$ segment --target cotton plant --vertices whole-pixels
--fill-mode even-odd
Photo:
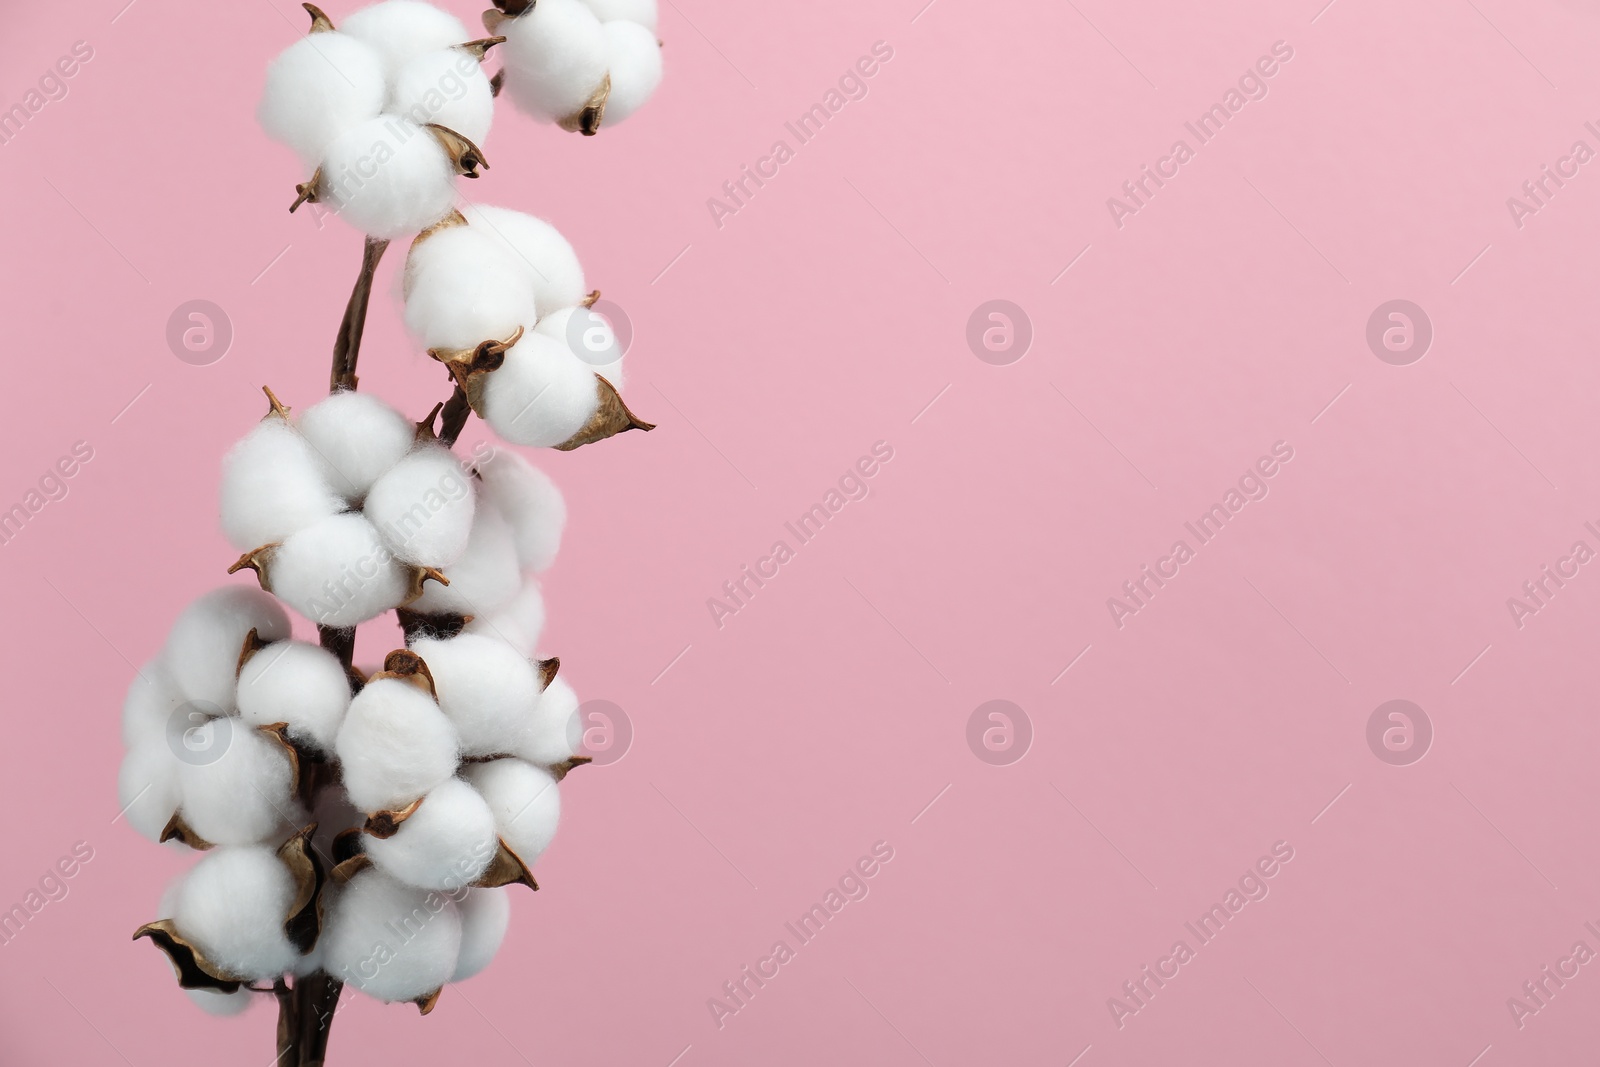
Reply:
[[[559,551],[567,507],[552,478],[506,446],[455,447],[473,413],[506,444],[564,452],[633,429],[650,430],[622,402],[622,357],[571,245],[550,223],[515,210],[461,202],[455,182],[489,170],[483,149],[501,90],[531,115],[589,135],[632,114],[660,83],[655,0],[501,0],[483,19],[492,36],[474,39],[456,17],[419,0],[385,0],[335,21],[310,3],[311,30],[270,63],[257,116],[265,132],[295,152],[303,171],[293,207],[316,202],[366,235],[361,269],[336,336],[328,395],[293,410],[266,388],[267,411],[223,457],[218,510],[237,582],[204,594],[179,613],[159,654],[136,673],[123,706],[119,797],[129,825],[155,843],[200,857],[162,896],[159,918],[134,933],[163,950],[193,1003],[216,1016],[238,1014],[259,994],[278,1002],[278,1067],[323,1064],[332,1019],[346,985],[382,1002],[412,1002],[429,1013],[446,987],[485,970],[506,936],[514,893],[538,889],[533,869],[557,832],[565,775],[583,764],[579,699],[553,659],[536,656],[546,616],[539,580]],[[408,333],[444,370],[451,395],[418,420],[358,387],[357,365],[375,270],[390,241],[410,239],[399,290]],[[354,664],[356,627],[388,618],[398,625],[397,646],[378,664]],[[504,69],[490,78],[482,64],[503,53]]]

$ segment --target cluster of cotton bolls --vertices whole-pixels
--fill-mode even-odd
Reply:
[[[539,0],[535,3],[500,3],[503,12],[517,11],[516,15],[487,13],[484,22],[491,32],[505,37],[504,86],[516,104],[532,116],[561,125],[565,129],[593,135],[604,123],[615,124],[630,116],[652,96],[662,78],[661,48],[656,36],[657,0]]]

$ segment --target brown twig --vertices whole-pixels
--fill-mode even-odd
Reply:
[[[464,428],[471,413],[471,409],[466,392],[457,384],[452,395],[443,407],[443,419],[439,436],[440,442],[447,448],[453,448]]]
[[[374,275],[380,260],[390,243],[386,240],[369,237],[365,241],[361,271],[348,302],[334,349],[330,382],[330,392],[357,389],[357,364]]]

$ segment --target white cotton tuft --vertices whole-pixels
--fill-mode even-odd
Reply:
[[[474,889],[458,904],[462,925],[462,939],[458,964],[450,981],[461,982],[476,975],[487,967],[499,950],[508,928],[511,910],[510,894],[507,887]]]
[[[272,415],[259,422],[223,459],[219,509],[224,533],[234,547],[244,552],[280,541],[316,522],[344,510],[344,502],[326,485],[322,464],[306,440],[285,419]]]
[[[447,12],[419,0],[386,0],[358,10],[345,17],[339,25],[340,31],[368,43],[381,55],[388,76],[392,79],[411,61],[422,54],[465,43],[472,39],[464,24]]]
[[[476,509],[472,531],[465,551],[445,572],[449,586],[430,581],[425,584],[423,595],[408,605],[411,610],[431,614],[481,615],[495,610],[515,596],[520,586],[515,544],[510,526],[496,508],[481,499]]]
[[[296,883],[287,867],[268,847],[221,848],[206,854],[178,887],[172,918],[179,933],[229,976],[250,981],[270,980],[291,968],[300,955],[282,929],[296,898]]]
[[[177,754],[178,775],[182,796],[181,812],[187,825],[204,840],[217,845],[251,845],[266,841],[289,826],[302,824],[306,813],[294,795],[294,770],[289,754],[278,740],[234,717],[221,717],[191,728],[184,737],[184,752]]]
[[[580,305],[562,309],[540,320],[535,331],[561,342],[571,354],[584,363],[595,373],[605,377],[619,392],[624,386],[623,351],[610,322],[603,315]]]
[[[128,823],[140,834],[152,841],[158,841],[182,799],[178,776],[178,764],[164,736],[158,735],[141,742],[127,752],[120,766],[118,777],[118,802]]]
[[[424,638],[413,641],[410,648],[425,661],[437,687],[439,707],[457,728],[464,757],[479,757],[505,753],[520,724],[531,714],[539,699],[540,683],[534,666],[512,646],[494,637],[464,633],[446,640]]]
[[[537,332],[526,335],[506,353],[504,365],[488,374],[483,393],[483,418],[493,431],[510,443],[533,447],[551,447],[563,443],[577,433],[600,408],[599,386],[593,369],[571,354],[563,343]]]
[[[469,225],[441,229],[414,245],[407,259],[404,277],[405,319],[407,327],[427,349],[471,349],[488,340],[508,340],[520,327],[533,323],[537,316],[536,290],[529,280],[528,269],[514,260],[502,242]]]
[[[201,705],[206,714],[221,714],[233,709],[237,663],[249,630],[255,629],[260,639],[267,642],[286,639],[290,632],[288,616],[274,598],[257,588],[238,586],[217,589],[200,597],[181,613],[171,629],[162,657],[184,698]]]
[[[456,970],[462,936],[461,921],[456,904],[445,894],[408,887],[376,869],[364,870],[336,893],[322,938],[325,971],[380,1001],[395,1002],[416,1000],[443,986]]]
[[[371,682],[352,700],[334,747],[341,764],[344,784],[353,806],[368,813],[398,810],[444,783],[455,773],[459,760],[459,743],[455,728],[427,693],[398,678],[380,678]]]
[[[243,987],[232,993],[224,993],[207,989],[189,989],[183,990],[192,1002],[207,1014],[216,1017],[231,1017],[239,1015],[248,1010],[252,1002],[253,992]]]
[[[559,549],[567,515],[566,505],[560,490],[551,478],[520,455],[507,449],[498,449],[490,460],[477,467],[485,499],[498,508],[510,524],[515,538],[519,564],[538,573],[548,568],[554,561]]]
[[[473,485],[463,471],[460,460],[448,449],[438,444],[426,444],[414,450],[375,482],[366,498],[363,512],[398,559],[424,567],[446,568],[464,553],[473,523],[475,496]]]
[[[370,619],[403,603],[410,594],[411,574],[385,546],[376,527],[361,514],[346,513],[325,520],[287,539],[271,556],[267,568],[272,591],[302,615],[323,626],[348,627]]]
[[[546,612],[538,582],[531,578],[525,578],[522,586],[513,598],[491,612],[476,616],[466,626],[463,632],[491,636],[507,643],[524,656],[532,656],[536,650],[546,617]]]
[[[607,46],[600,21],[582,0],[541,0],[528,12],[501,25],[501,32],[508,40],[501,47],[505,73],[505,89],[520,108],[537,118],[557,122],[582,112],[593,92],[601,85],[607,70]]]
[[[348,223],[373,238],[392,239],[415,234],[441,220],[453,208],[455,165],[438,140],[426,129],[396,115],[383,115],[346,131],[329,145],[322,166],[321,201]]]
[[[384,107],[387,91],[383,61],[378,52],[364,42],[343,32],[318,32],[302,37],[273,60],[267,70],[265,86],[256,114],[266,134],[296,151],[309,172],[315,169],[328,145],[341,133],[377,115]]]
[[[518,759],[500,759],[466,767],[465,776],[488,803],[495,816],[498,833],[510,849],[530,868],[553,839],[559,819],[560,809],[559,789],[555,778],[543,769]]]
[[[165,663],[159,658],[145,665],[131,682],[123,706],[121,732],[124,748],[131,749],[150,739],[164,738],[174,715],[184,703],[184,698]]]
[[[349,679],[337,657],[323,648],[302,641],[281,641],[257,651],[240,671],[237,689],[237,706],[242,722],[257,727],[286,722],[290,739],[315,751],[329,753],[351,697]]]
[[[587,4],[600,20],[607,23],[618,20],[624,20],[637,23],[651,31],[656,30],[658,21],[658,10],[656,0],[586,0]]]
[[[435,124],[446,127],[482,147],[492,125],[494,97],[491,85],[478,60],[473,54],[458,46],[425,52],[408,61],[397,74],[389,108],[420,125]]]
[[[542,317],[582,302],[587,294],[583,271],[572,246],[555,227],[542,219],[506,208],[473,204],[462,209],[472,228],[495,238],[510,254],[512,260],[525,270],[534,288],[538,315]]]
[[[351,503],[359,502],[379,476],[401,460],[413,447],[416,431],[415,424],[385,402],[370,394],[341,390],[314,405],[300,415],[299,430],[321,463],[327,485]]]
[[[455,893],[464,889],[483,875],[499,848],[494,817],[486,802],[470,785],[457,778],[450,778],[427,794],[420,805],[390,838],[362,837],[363,848],[376,867],[409,886]]]
[[[625,120],[651,98],[661,82],[663,73],[662,54],[654,30],[630,21],[610,21],[602,26],[606,40],[611,87],[604,115],[604,124],[610,126]]]
[[[558,675],[545,690],[532,714],[524,722],[510,751],[518,757],[541,766],[553,766],[577,755],[582,744],[583,724],[578,713],[579,701],[576,693],[568,683]]]

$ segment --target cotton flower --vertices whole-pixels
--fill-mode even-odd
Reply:
[[[457,892],[483,876],[498,848],[494,815],[480,795],[460,778],[449,778],[426,794],[415,811],[405,818],[391,837],[367,836],[363,848],[376,867],[412,887]]]
[[[532,656],[536,650],[546,617],[545,607],[537,580],[525,577],[519,589],[510,600],[491,611],[477,615],[464,627],[463,632],[491,636],[507,644],[525,656]]]
[[[448,640],[418,639],[410,647],[427,665],[437,687],[439,707],[457,728],[464,757],[480,757],[504,753],[519,724],[531,714],[540,697],[540,683],[533,665],[513,647],[494,637],[464,633]]]
[[[432,582],[425,583],[422,595],[408,605],[410,610],[428,614],[477,615],[493,611],[515,596],[520,586],[516,548],[511,528],[496,507],[481,501],[475,511],[472,530],[465,550],[448,569],[450,584],[445,586]]]
[[[125,748],[131,749],[149,739],[164,739],[170,723],[186,700],[166,664],[159,658],[148,663],[138,671],[130,685],[124,702],[122,716],[122,740]]]
[[[252,429],[224,458],[221,488],[221,518],[225,536],[235,548],[245,551],[283,540],[302,529],[344,510],[344,502],[325,483],[322,465],[312,447],[286,419],[271,414]]]
[[[534,117],[553,122],[568,121],[582,112],[607,75],[607,45],[600,21],[582,0],[541,0],[524,14],[501,24],[497,30],[508,39],[502,47],[506,74],[505,87],[515,104]]]
[[[567,514],[566,504],[560,490],[550,478],[517,453],[503,449],[477,468],[486,499],[498,508],[510,524],[513,532],[520,567],[542,572],[553,563],[559,548]]]
[[[424,54],[467,42],[470,36],[465,26],[452,15],[430,4],[414,0],[387,0],[355,11],[344,19],[340,28],[343,32],[368,44],[381,56],[387,75],[393,80],[412,61]]]
[[[291,741],[317,752],[329,753],[350,700],[350,681],[337,657],[320,647],[300,641],[283,641],[269,645],[252,655],[239,672],[236,702],[242,722],[256,727],[284,723]]]
[[[152,841],[158,841],[181,801],[181,789],[178,779],[178,764],[164,736],[158,735],[138,743],[125,754],[118,775],[118,802],[127,821],[139,834]]]
[[[591,309],[580,305],[560,310],[540,320],[535,331],[562,342],[572,354],[619,390],[624,387],[623,351],[611,325],[605,318]]]
[[[246,635],[254,628],[263,642],[288,638],[290,621],[275,599],[260,590],[246,587],[228,587],[212,591],[195,601],[178,618],[170,631],[162,657],[184,699],[206,705],[219,714],[233,708],[236,669]]]
[[[481,147],[489,132],[493,116],[493,91],[476,55],[464,48],[450,47],[424,52],[407,61],[396,73],[391,99],[391,109],[420,125],[432,123],[443,126],[469,139]]]
[[[295,772],[291,756],[280,741],[236,718],[221,716],[189,731],[189,758],[178,758],[178,777],[182,795],[181,812],[186,823],[202,840],[219,845],[245,845],[263,843],[304,818],[304,813],[294,795]]]
[[[585,0],[590,9],[604,22],[624,20],[636,23],[653,32],[657,27],[658,13],[656,0]]]
[[[509,339],[519,328],[532,325],[537,318],[536,287],[529,278],[530,269],[489,232],[471,225],[443,227],[415,243],[408,257],[404,277],[405,323],[425,348],[455,350],[475,348],[484,341]]]
[[[379,1000],[389,1002],[416,1000],[438,990],[456,971],[462,939],[461,920],[454,902],[443,893],[408,887],[380,870],[369,869],[358,874],[334,896],[323,938],[323,967],[332,975]]]
[[[570,352],[564,343],[537,332],[527,334],[506,352],[503,366],[488,374],[483,391],[483,417],[494,432],[511,443],[533,447],[552,447],[568,440],[580,431],[600,408],[600,396],[594,371]]]
[[[405,602],[411,593],[411,576],[407,568],[395,559],[376,528],[363,514],[340,514],[294,534],[269,555],[265,579],[271,591],[298,612],[321,625],[347,627],[366,621]]]
[[[229,976],[248,981],[270,980],[291,968],[299,953],[283,931],[297,893],[293,874],[269,848],[248,848],[220,848],[206,855],[187,876],[178,890],[172,919],[179,933]]]
[[[572,245],[549,223],[533,216],[506,208],[487,205],[470,205],[462,208],[462,212],[475,232],[491,237],[504,249],[533,288],[538,317],[547,316],[563,308],[579,305],[586,297],[584,273]]]
[[[335,741],[335,750],[341,764],[345,788],[354,806],[368,813],[399,810],[443,783],[454,774],[459,762],[459,741],[455,728],[427,692],[400,678],[378,676],[353,699]]]
[[[631,21],[619,20],[604,23],[602,27],[607,48],[610,89],[605,108],[605,123],[614,125],[628,118],[649,100],[662,81],[662,54],[653,29]]]
[[[388,240],[419,232],[444,218],[455,202],[454,176],[457,170],[449,154],[431,131],[397,114],[384,114],[355,126],[336,137],[325,152],[317,196],[345,221],[371,237]]]
[[[415,449],[376,481],[367,496],[363,510],[396,558],[419,566],[439,568],[451,566],[465,551],[472,527],[475,510],[475,493],[454,453],[438,444],[425,444]]]
[[[485,763],[469,765],[464,772],[468,782],[474,786],[488,803],[495,816],[498,833],[510,849],[526,864],[531,866],[549,845],[555,833],[560,813],[559,788],[555,778],[544,769],[518,759],[498,759]]]
[[[457,966],[451,977],[450,982],[460,982],[472,977],[484,970],[497,954],[508,928],[511,908],[510,891],[506,888],[478,888],[472,890],[458,906],[462,924],[462,938]]]
[[[547,767],[562,763],[577,755],[582,745],[583,725],[578,713],[579,701],[575,692],[565,679],[557,675],[543,692],[535,708],[518,729],[516,740],[509,752],[532,763]]]
[[[414,445],[416,426],[387,403],[367,393],[339,391],[307,409],[300,416],[298,428],[317,458],[327,485],[351,504],[359,504],[377,478],[401,460]]]
[[[345,32],[314,32],[300,39],[278,56],[268,67],[265,87],[256,114],[266,134],[292,148],[310,170],[316,167],[331,142],[339,135],[380,113],[388,94],[382,55],[367,43]]]

